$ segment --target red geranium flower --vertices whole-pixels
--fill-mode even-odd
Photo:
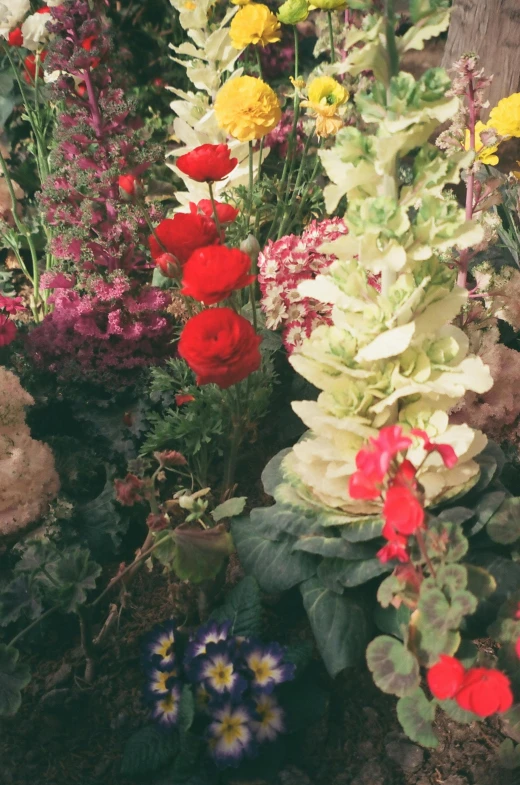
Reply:
[[[349,494],[352,499],[373,500],[379,498],[381,494],[381,490],[379,484],[382,480],[379,475],[369,475],[363,471],[358,471],[349,477]]]
[[[0,294],[0,310],[4,310],[8,314],[16,314],[17,312],[25,310],[25,306],[23,305],[21,297],[8,297]]]
[[[433,452],[438,452],[447,468],[453,468],[457,462],[458,458],[452,446],[445,444],[437,444],[431,442],[428,435],[424,430],[418,429],[412,429],[410,434],[417,436],[423,440],[424,444],[424,448],[428,453]]]
[[[8,38],[8,42],[10,46],[17,47],[22,47],[24,42],[23,35],[21,28],[19,26],[13,30],[9,32]]]
[[[15,339],[16,335],[16,327],[13,321],[8,318],[7,316],[0,314],[0,347],[8,345]]]
[[[214,144],[205,144],[196,148],[192,151],[177,158],[177,166],[181,171],[192,179],[199,182],[212,182],[222,180],[238,165],[238,158],[230,158],[231,150],[226,144],[212,145]]]
[[[410,558],[405,546],[400,541],[392,540],[377,552],[376,557],[383,563],[387,563],[388,561],[397,560],[402,563],[406,563],[409,562]]]
[[[389,488],[386,494],[383,510],[383,514],[388,525],[392,527],[397,533],[408,536],[413,534],[423,525],[424,519],[424,511],[422,506],[410,489],[404,486],[396,486]]]
[[[260,367],[261,359],[259,348],[261,337],[257,335],[249,321],[229,308],[216,308],[205,310],[191,318],[186,325],[181,335],[178,347],[179,354],[197,375],[197,385],[215,383],[224,390],[245,378]]]
[[[463,665],[457,658],[441,654],[439,662],[429,669],[427,676],[427,682],[430,690],[436,699],[445,700],[453,698],[461,687],[464,681],[466,673]]]
[[[212,245],[204,248],[200,248],[193,253],[184,267],[181,293],[207,305],[215,304],[227,298],[235,290],[245,288],[255,280],[255,276],[250,274],[251,260],[248,255],[238,249],[232,249],[225,246]]]
[[[26,82],[30,84],[36,80],[36,55],[32,52],[24,60],[25,71],[23,75]],[[38,77],[39,79],[43,78],[44,72],[41,64],[45,61],[47,54],[47,50],[40,51],[39,60]]]
[[[236,219],[239,213],[239,210],[230,204],[219,202],[215,202],[218,219],[222,227],[223,226],[233,223]],[[190,211],[195,213],[199,212],[205,215],[209,218],[213,218],[213,207],[210,199],[202,199],[197,204],[193,203],[190,203]]]
[[[483,718],[490,716],[495,713],[503,713],[510,709],[513,703],[513,697],[510,681],[506,675],[497,670],[482,668],[472,668],[466,674],[462,685],[455,696],[455,700],[460,707]]]
[[[155,232],[149,239],[149,245],[153,259],[157,261],[159,257],[167,253],[176,257],[181,264],[185,263],[196,249],[216,243],[219,239],[215,224],[205,216],[194,214],[177,213],[172,219],[165,219],[156,227]]]
[[[116,497],[121,504],[127,506],[131,506],[137,502],[142,500],[143,498],[140,492],[144,485],[143,481],[136,476],[130,473],[128,473],[124,480],[118,479],[114,481]]]
[[[515,649],[517,657],[520,659],[520,638],[518,638],[515,645]]]
[[[137,178],[131,174],[124,175],[120,175],[118,179],[118,184],[120,189],[130,196],[134,196],[135,194]]]
[[[405,459],[399,466],[392,480],[392,487],[397,486],[406,487],[410,489],[414,489],[417,487],[416,476],[417,469],[409,460]]]

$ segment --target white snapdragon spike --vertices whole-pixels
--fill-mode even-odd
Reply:
[[[38,13],[28,16],[21,27],[23,36],[24,47],[32,51],[36,51],[42,48],[44,44],[48,39],[50,34],[46,24],[52,20],[51,13]]]
[[[211,6],[215,4],[215,0],[170,0],[171,5],[179,12],[179,21],[182,27],[186,30],[201,28],[205,28],[208,23],[208,18]]]
[[[7,38],[10,32],[21,24],[22,20],[30,9],[30,0],[6,0],[0,3],[0,36]]]

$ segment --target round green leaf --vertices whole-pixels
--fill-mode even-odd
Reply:
[[[420,682],[420,675],[419,664],[415,656],[398,640],[389,636],[379,636],[369,644],[366,655],[368,666],[373,675],[374,681],[383,692],[403,697],[412,693],[416,690]]]

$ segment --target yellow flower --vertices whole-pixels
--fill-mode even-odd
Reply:
[[[312,0],[311,4],[311,8],[318,8],[323,9],[329,11],[334,10],[338,10],[346,8],[347,4],[347,0]]]
[[[306,20],[309,14],[309,7],[308,0],[286,0],[279,8],[277,14],[278,19],[284,24],[288,24],[295,25],[300,22]]]
[[[500,101],[491,111],[488,126],[494,127],[499,135],[509,137],[520,137],[520,93],[514,93]]]
[[[498,149],[498,145],[486,145],[482,139],[481,133],[489,130],[488,126],[479,121],[475,125],[475,144],[476,158],[484,164],[493,165],[498,164],[499,160],[498,156],[495,154]],[[465,136],[465,150],[470,150],[470,131],[466,129]]]
[[[218,92],[215,103],[215,114],[219,126],[232,136],[243,142],[262,138],[267,134],[279,123],[281,116],[281,108],[275,92],[261,79],[249,76],[241,76],[230,80]]]
[[[317,77],[310,84],[308,90],[309,101],[301,101],[301,106],[310,108],[316,120],[316,132],[319,137],[328,137],[336,134],[344,124],[338,113],[338,108],[348,100],[349,95],[348,91],[331,77]]]
[[[233,46],[237,49],[243,49],[251,44],[264,46],[281,40],[281,24],[266,5],[257,3],[247,3],[234,17],[230,26],[230,36]]]
[[[231,3],[235,5],[238,5],[243,6],[249,3],[251,1],[249,0],[231,0]]]

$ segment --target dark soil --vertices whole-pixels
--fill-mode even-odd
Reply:
[[[24,693],[24,701],[18,716],[0,723],[0,785],[131,785],[120,774],[121,756],[128,737],[148,721],[141,695],[143,677],[140,664],[140,639],[156,623],[166,619],[195,597],[181,596],[184,588],[169,584],[163,574],[142,572],[137,578],[125,610],[98,663],[95,683],[85,684],[81,652],[77,649],[77,635],[72,625],[49,627],[24,646],[24,656],[33,666],[33,680]],[[498,768],[497,749],[503,739],[498,718],[479,724],[459,725],[438,714],[439,749],[432,751],[422,749],[406,739],[397,720],[394,699],[379,692],[365,668],[350,671],[332,682],[322,670],[316,657],[316,671],[329,696],[327,710],[322,720],[309,729],[292,754],[293,762],[281,771],[278,778],[268,781],[274,785],[520,785],[519,775]],[[267,607],[269,636],[282,638],[308,635],[302,611],[290,596]],[[229,573],[230,580],[239,573],[235,566]],[[255,780],[255,785],[266,784],[265,780]]]

